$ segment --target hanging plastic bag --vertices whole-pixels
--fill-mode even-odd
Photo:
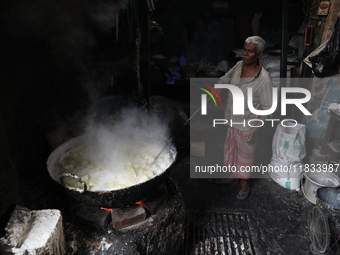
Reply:
[[[309,58],[312,64],[312,68],[314,73],[317,77],[325,77],[334,75],[339,73],[338,64],[339,66],[340,44],[340,24],[339,17],[335,25],[333,34],[325,46],[325,48],[318,54]]]

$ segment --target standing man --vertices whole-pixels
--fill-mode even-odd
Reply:
[[[265,49],[265,42],[260,36],[251,36],[246,39],[244,44],[242,61],[237,62],[235,66],[219,79],[218,84],[231,84],[236,86],[242,90],[245,101],[238,104],[244,104],[244,115],[233,115],[233,98],[230,92],[228,97],[227,106],[225,112],[225,119],[230,120],[224,147],[224,164],[230,166],[235,166],[238,171],[234,173],[234,178],[228,179],[220,179],[215,182],[219,184],[224,183],[237,183],[242,180],[241,188],[236,196],[239,200],[247,198],[250,192],[250,187],[249,180],[251,173],[248,171],[241,171],[246,167],[250,167],[253,165],[257,139],[257,129],[261,126],[261,122],[255,123],[252,121],[249,126],[248,120],[255,119],[265,120],[269,116],[258,116],[254,114],[249,110],[247,102],[248,102],[247,88],[251,86],[253,91],[252,98],[252,102],[255,109],[264,110],[271,108],[272,104],[272,85],[269,73],[260,65],[259,60]]]

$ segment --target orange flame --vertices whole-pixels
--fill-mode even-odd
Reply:
[[[111,211],[112,211],[116,208],[109,208],[101,207],[101,209]],[[143,202],[141,201],[137,202],[134,204],[138,204],[142,206],[143,206]]]
[[[111,211],[113,211],[113,208],[107,208],[101,207],[101,209]]]

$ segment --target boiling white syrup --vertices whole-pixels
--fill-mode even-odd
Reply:
[[[107,191],[121,189],[144,182],[162,173],[170,166],[173,161],[170,152],[165,149],[155,162],[156,155],[157,156],[163,148],[154,144],[146,144],[138,150],[132,150],[127,152],[123,162],[115,163],[114,161],[106,159],[98,160],[94,161],[87,158],[82,151],[72,152],[65,157],[59,164],[62,173],[71,173],[76,175],[83,179],[87,185],[88,190],[93,191]],[[68,180],[67,184],[74,186],[78,186],[75,179],[71,181]]]

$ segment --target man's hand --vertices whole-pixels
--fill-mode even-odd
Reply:
[[[248,133],[244,135],[244,141],[246,142],[250,142],[252,139],[255,132],[257,128],[253,127],[255,128],[251,128],[248,132]]]
[[[257,129],[259,128],[258,125],[262,124],[258,121],[255,125],[255,127],[251,127],[251,128],[248,132],[248,133],[244,135],[244,141],[247,142],[251,142],[252,139]],[[269,117],[267,116],[261,116],[260,120],[261,119],[263,121]]]

